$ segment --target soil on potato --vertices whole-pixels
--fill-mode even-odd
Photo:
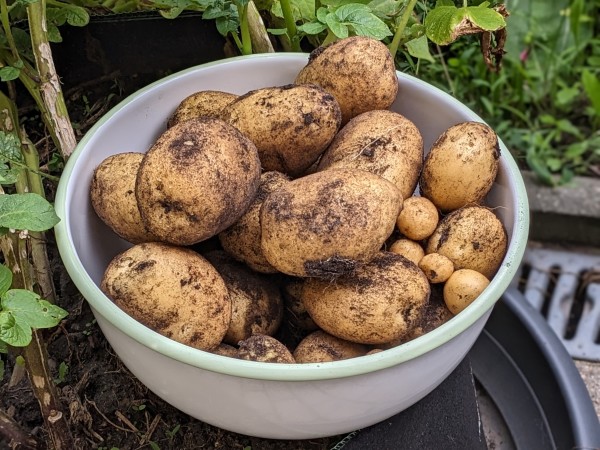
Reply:
[[[255,438],[234,433],[206,424],[179,411],[153,394],[132,375],[110,348],[96,323],[87,303],[71,282],[60,260],[53,236],[48,233],[48,247],[59,299],[57,303],[70,313],[59,327],[46,333],[50,366],[63,403],[63,413],[67,415],[71,431],[79,449],[131,450],[138,449],[238,449],[245,450],[298,449],[323,450],[333,447],[343,436],[301,441],[284,441]],[[76,126],[78,139],[108,110],[145,81],[138,79],[128,82],[109,79],[67,92],[67,100],[72,121]],[[34,397],[27,377],[19,367],[14,355],[3,355],[5,374],[0,383],[0,409],[14,418],[24,429],[45,442],[46,434],[37,401]],[[20,111],[31,137],[38,145],[43,165],[50,161],[53,151],[45,131],[29,126],[39,121],[32,109]],[[46,184],[48,198],[53,198],[56,185]],[[0,436],[0,450],[12,448]]]

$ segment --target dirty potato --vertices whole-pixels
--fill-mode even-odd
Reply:
[[[217,271],[207,260],[191,250],[161,243],[143,243],[136,245],[114,257],[105,271],[101,284],[101,290],[118,306],[136,320],[155,331],[171,339],[198,349],[210,351],[214,349],[220,344],[228,329],[231,317],[231,303],[226,285]]]
[[[317,330],[304,338],[295,349],[293,353],[294,358],[297,363],[309,363],[337,361],[356,357],[363,356],[367,353],[368,349],[365,345],[359,344],[341,339],[331,335],[321,330]]]
[[[359,265],[373,258],[394,229],[397,216],[401,208],[402,197],[395,185],[377,175],[357,169],[332,169],[305,176],[290,182],[268,195],[261,208],[261,242],[264,255],[272,266],[287,275],[331,278],[351,272]]]
[[[194,118],[201,117],[220,118],[223,109],[233,101],[238,98],[238,95],[226,92],[209,90],[196,92],[182,100],[174,112],[169,118],[167,126],[171,127],[177,123]]]
[[[357,168],[372,172],[384,178],[397,185],[402,195],[406,199],[412,195],[417,185],[423,162],[423,139],[415,124],[403,116],[395,112],[387,110],[376,110],[363,113],[350,120],[339,132],[331,144],[323,154],[318,165],[318,171],[333,168]]]
[[[353,36],[335,42],[327,46],[317,48],[310,55],[308,64],[302,68],[296,78],[295,83],[300,84],[310,83],[318,85],[332,94],[339,103],[342,114],[342,124],[346,124],[350,119],[364,112],[379,109],[388,109],[396,98],[398,90],[398,80],[393,59],[386,45],[375,39],[362,36]]]
[[[247,339],[239,342],[239,350],[238,354],[239,358],[244,360],[274,363],[295,363],[292,353],[288,350],[286,346],[276,339],[270,336],[262,335],[253,335]]]
[[[208,239],[233,224],[246,210],[255,196],[259,184],[261,167],[256,146],[235,128],[221,120],[208,118],[197,118],[178,123],[164,132],[146,154],[140,166],[136,181],[135,192],[142,219],[147,228],[162,241],[178,245],[189,245]]]
[[[315,162],[333,139],[341,124],[341,115],[338,103],[333,97],[318,86],[310,85],[285,85],[287,86],[264,88],[252,91],[240,97],[224,109],[221,117],[251,139],[257,146],[263,169],[267,171],[273,170],[285,173],[293,177],[299,176]]]

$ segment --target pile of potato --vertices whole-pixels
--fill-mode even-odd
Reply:
[[[385,44],[366,37],[350,37],[314,51],[292,85],[260,88],[240,96],[225,92],[201,91],[181,101],[164,132],[146,153],[120,153],[107,158],[95,169],[89,194],[96,213],[114,232],[134,245],[113,258],[106,270],[100,287],[120,308],[145,325],[170,338],[199,349],[246,360],[292,363],[335,361],[384,350],[424,334],[463,310],[483,291],[501,264],[507,245],[506,231],[494,213],[482,204],[496,177],[500,154],[496,135],[486,124],[471,122],[457,124],[442,134],[424,158],[423,139],[414,123],[390,109],[399,89],[393,60]]]

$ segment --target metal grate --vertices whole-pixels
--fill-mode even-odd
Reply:
[[[544,316],[549,325],[561,340],[572,357],[593,361],[600,361],[600,256],[588,254],[546,249],[528,248],[519,271],[513,282],[530,304]]]

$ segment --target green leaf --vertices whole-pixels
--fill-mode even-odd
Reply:
[[[585,91],[592,104],[592,106],[596,114],[600,116],[600,79],[596,76],[590,71],[584,68],[582,75],[582,83]]]
[[[31,342],[32,334],[31,328],[25,323],[19,322],[10,311],[0,311],[0,340],[4,341],[6,344],[17,347],[25,347]]]
[[[0,227],[4,227],[17,230],[44,231],[54,227],[60,220],[56,214],[52,205],[45,199],[39,195],[34,193],[23,193],[21,194],[0,194]]]
[[[528,152],[526,156],[526,160],[528,165],[534,172],[540,180],[549,186],[555,186],[556,184],[552,175],[548,169],[543,159],[533,152]]]
[[[86,9],[82,7],[70,4],[66,10],[66,19],[68,24],[72,26],[76,26],[81,27],[86,26],[89,22],[89,15]]]
[[[291,0],[290,3],[292,11],[293,16],[296,21],[309,22],[315,19],[315,0]],[[281,3],[278,1],[274,1],[271,9],[271,13],[277,17],[283,18],[283,13],[281,7]]]
[[[65,310],[42,299],[35,293],[31,291],[23,289],[12,289],[3,294],[0,298],[0,304],[3,312],[7,311],[12,313],[17,320],[22,322],[33,328],[50,328],[55,326],[68,314]]]
[[[447,45],[454,41],[468,31],[479,28],[483,31],[495,31],[506,26],[506,23],[502,15],[493,9],[489,8],[483,4],[479,6],[474,6],[458,8],[452,5],[441,5],[438,3],[434,9],[429,12],[425,19],[424,23],[427,35],[431,41],[439,45]]]
[[[557,128],[561,131],[565,132],[581,139],[583,139],[583,136],[580,130],[568,120],[566,119],[561,119],[556,122],[556,124]]]
[[[425,18],[424,23],[426,30],[427,37],[433,42],[440,45],[445,45],[453,41],[453,29],[457,24],[454,19],[457,9],[454,5],[450,6],[443,6],[438,3],[434,9],[429,12]]]
[[[338,21],[346,26],[351,26],[357,35],[366,36],[379,40],[392,35],[392,33],[384,22],[372,13],[367,5],[356,3],[340,6],[335,12]],[[339,37],[337,33],[332,29],[333,32]]]
[[[49,42],[54,43],[61,43],[63,40],[58,27],[54,24],[50,23],[48,25],[48,30],[47,34]]]
[[[430,53],[429,48],[427,37],[424,35],[415,39],[409,41],[405,44],[410,55],[417,58],[426,60],[434,63],[434,59]]]
[[[4,341],[0,340],[0,353],[4,353],[4,354],[8,353],[8,346]]]
[[[16,0],[13,5],[27,6],[28,5],[33,4],[38,2],[40,0]]]
[[[9,290],[12,284],[13,277],[12,272],[6,265],[0,264],[0,297]]]
[[[316,15],[317,20],[325,24],[326,22],[326,17],[328,13],[328,12],[327,8],[321,7],[317,10]]]
[[[216,19],[216,25],[217,29],[221,35],[226,36],[230,33],[236,33],[239,27],[239,23],[237,15],[230,15],[226,17],[221,17]]]
[[[486,6],[479,5],[479,6],[466,8],[466,15],[465,19],[470,21],[475,25],[486,31],[496,31],[506,26],[506,23],[502,15],[495,10]]]
[[[557,105],[562,106],[567,106],[573,103],[573,102],[579,95],[580,91],[576,88],[571,87],[569,88],[564,88],[557,92],[556,97],[555,96]]]
[[[10,81],[14,80],[18,78],[20,73],[20,69],[10,66],[7,66],[0,68],[0,80],[4,82]]]
[[[589,148],[588,141],[581,142],[577,142],[569,145],[565,152],[565,157],[571,159],[575,159],[583,155]]]
[[[23,156],[21,150],[21,144],[19,140],[15,134],[11,133],[7,133],[3,131],[0,131],[0,160],[6,161],[6,160],[10,161],[23,162]]]
[[[320,33],[326,30],[327,26],[324,24],[320,22],[308,22],[298,27],[298,31],[299,30],[309,35],[315,35]]]
[[[0,163],[0,185],[11,185],[17,182],[20,174],[20,169],[14,169],[10,168],[7,164]]]
[[[563,164],[562,160],[561,160],[557,158],[547,158],[545,162],[547,166],[550,170],[554,172],[559,171]]]
[[[287,33],[287,29],[285,28],[279,28],[275,29],[271,28],[268,28],[267,31],[269,33],[276,36],[279,35],[284,35]],[[297,28],[300,29],[300,27]]]
[[[402,2],[395,0],[371,0],[367,5],[373,14],[380,18],[384,20],[390,17],[398,15],[402,8]]]
[[[341,39],[349,36],[349,32],[347,26],[339,22],[339,19],[335,13],[328,13],[325,19],[326,24],[336,37]]]

